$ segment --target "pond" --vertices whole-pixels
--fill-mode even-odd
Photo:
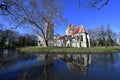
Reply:
[[[15,50],[10,50],[4,49],[6,50],[0,50],[0,80],[120,80],[120,53],[108,54],[69,54],[39,54],[35,53],[31,54],[19,53]]]

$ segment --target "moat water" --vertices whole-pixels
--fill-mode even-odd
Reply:
[[[4,49],[6,50],[0,50],[0,80],[120,80],[120,53],[108,54],[69,54],[39,54],[35,53],[31,54],[19,53],[15,50],[10,50]]]

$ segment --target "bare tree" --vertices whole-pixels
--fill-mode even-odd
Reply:
[[[0,43],[0,47],[4,47],[5,45],[6,44],[7,46],[6,42],[7,42],[8,37],[10,37],[13,32],[10,30],[2,30],[1,34],[0,38],[1,37]]]
[[[104,6],[108,5],[108,4],[110,0],[65,0],[66,2],[70,2],[74,3],[75,1],[79,4],[77,5],[76,6],[80,8],[80,7],[84,7],[89,9],[98,10],[102,9]]]
[[[105,26],[101,26],[92,30],[88,30],[91,40],[91,45],[94,46],[112,46],[117,45],[117,37],[120,37],[118,36],[117,36],[115,32],[114,32],[110,29],[110,25],[107,25],[105,30],[104,27]]]
[[[109,1],[110,0],[89,0],[88,4],[88,8],[91,8],[95,10],[100,10],[101,9],[106,5],[108,5]]]
[[[118,43],[120,43],[120,33],[119,31],[117,36],[118,40]]]
[[[48,31],[51,27],[51,25],[53,29],[54,27],[55,26],[50,24],[53,24],[62,20],[63,22],[64,20],[62,16],[62,11],[64,8],[62,4],[61,6],[62,2],[63,1],[53,0],[1,0],[1,4],[0,6],[2,14],[8,13],[9,15],[10,13],[9,18],[16,23],[18,23],[18,26],[17,24],[16,28],[21,25],[26,24],[30,24],[29,26],[33,27],[35,30],[39,30],[38,32],[40,37],[41,35],[44,39],[47,46],[48,46],[48,41],[50,36],[49,36],[47,29]],[[49,25],[45,26],[46,22]],[[53,32],[48,32],[51,33]],[[13,16],[10,16],[11,15]]]
[[[0,30],[1,30],[3,25],[0,23]]]
[[[40,35],[39,36],[43,37],[45,41],[46,46],[48,46],[48,43],[49,39],[53,39],[50,37],[54,37],[50,35],[52,35],[53,31],[52,28],[54,28],[54,24],[60,21],[64,22],[64,19],[62,15],[62,11],[64,8],[64,4],[63,6],[62,1],[67,1],[65,0],[0,0],[0,11],[1,15],[8,15],[7,17],[11,19],[11,21],[15,23],[16,24],[17,22],[16,28],[21,25],[24,25],[29,24],[29,26],[31,26],[34,30],[36,32]],[[105,5],[107,5],[109,0],[87,0],[87,1],[89,8],[100,9]],[[101,6],[98,7],[97,4],[98,4],[101,3]],[[78,0],[80,4],[80,2],[82,0]],[[46,26],[44,25],[47,24]],[[49,34],[50,32],[51,34]]]
[[[0,23],[0,42],[1,42],[3,34],[3,30],[2,32],[3,28],[3,24]]]

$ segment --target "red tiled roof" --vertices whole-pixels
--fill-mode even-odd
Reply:
[[[80,32],[86,33],[86,31],[83,25],[81,25],[81,31]]]
[[[58,40],[63,39],[66,37],[64,36],[58,36],[57,38]]]
[[[80,32],[85,33],[86,33],[86,31],[83,25],[79,25],[81,26],[74,28],[73,33],[74,34],[76,34]]]
[[[58,40],[66,38],[69,38],[73,35],[65,35],[63,36],[58,36],[57,38]]]
[[[67,39],[68,38],[72,37],[72,35],[66,35]]]
[[[79,32],[80,28],[81,27],[78,27],[74,28],[72,35],[73,34],[77,34]]]
[[[73,30],[73,33],[71,34],[76,34],[80,32],[82,33],[86,33],[86,31],[83,25],[81,25],[77,27],[72,26],[72,24],[69,26],[70,30]],[[69,38],[73,36],[71,35],[66,35],[62,36],[58,36],[57,38],[58,40],[66,38]]]

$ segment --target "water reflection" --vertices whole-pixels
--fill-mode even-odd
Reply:
[[[115,54],[28,54],[18,53],[14,50],[2,50],[4,51],[0,51],[0,80],[102,80],[120,80],[120,75],[119,77],[120,71],[120,55],[119,53]]]

